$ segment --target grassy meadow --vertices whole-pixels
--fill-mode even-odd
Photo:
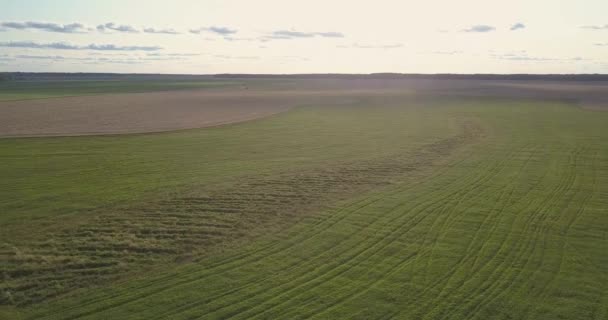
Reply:
[[[172,81],[156,80],[157,81],[143,80],[70,80],[52,81],[31,80],[27,81],[22,81],[0,82],[0,101],[8,101],[64,97],[93,95],[117,93],[135,93],[161,91],[212,88],[236,86],[239,82],[219,80]]]
[[[263,119],[218,127],[165,133],[116,136],[0,139],[0,225],[0,262],[3,272],[0,318],[13,319],[548,319],[608,319],[608,113],[583,110],[565,102],[404,94],[390,97],[361,95],[350,102],[330,101],[322,105],[306,105]]]

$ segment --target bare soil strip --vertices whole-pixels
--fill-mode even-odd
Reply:
[[[285,111],[292,107],[313,103],[336,103],[347,102],[354,97],[364,95],[380,95],[385,96],[409,94],[413,92],[432,94],[534,98],[576,101],[583,109],[608,110],[608,83],[600,82],[590,84],[574,82],[561,83],[542,81],[478,81],[460,80],[438,81],[407,81],[343,80],[339,81],[302,81],[265,88],[248,89],[244,87],[238,89],[198,90],[121,94],[0,102],[0,137],[55,136],[97,135],[159,132],[206,127],[255,119]]]
[[[345,99],[362,94],[391,94],[386,90],[321,90],[308,89],[304,90],[261,90],[196,90],[91,96],[0,102],[0,137],[72,136],[144,133],[169,131],[199,128],[246,121],[264,117],[285,111],[296,106],[312,103],[321,99],[326,102]],[[404,93],[399,90],[393,90],[392,93]]]
[[[261,97],[229,92],[222,94],[209,94],[201,91],[164,92],[91,96],[24,101],[4,102],[0,103],[0,136],[59,136],[138,133],[176,130],[196,128],[249,120],[263,117],[287,110],[291,106],[286,99],[271,97]]]

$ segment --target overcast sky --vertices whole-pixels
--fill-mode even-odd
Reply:
[[[286,0],[185,0],[181,1],[123,0],[1,0],[0,17],[0,71],[110,72],[173,73],[359,73],[382,72],[431,73],[608,73],[608,0],[603,0],[393,0],[356,1],[328,0],[290,1]]]

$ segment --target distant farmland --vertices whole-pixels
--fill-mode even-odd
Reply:
[[[132,91],[81,91],[100,80],[75,80],[59,89],[41,83],[38,88],[14,82],[0,91],[0,106],[0,134],[0,193],[0,263],[2,270],[0,319],[211,319],[605,319],[608,315],[608,141],[607,83],[432,79],[255,79],[232,77],[207,80],[205,85],[164,92],[161,80],[137,79]],[[42,107],[55,117],[42,117],[35,111]],[[204,128],[207,121],[231,125]],[[209,109],[227,115],[218,121]],[[98,115],[82,125],[89,111]],[[87,125],[100,126],[87,133]],[[593,103],[595,110],[580,108]]]

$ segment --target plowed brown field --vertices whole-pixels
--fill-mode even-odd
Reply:
[[[285,95],[278,95],[229,91],[212,92],[194,91],[163,92],[108,95],[0,102],[0,136],[55,136],[136,133],[178,130],[211,126],[254,119],[284,111],[293,106],[293,99]]]

